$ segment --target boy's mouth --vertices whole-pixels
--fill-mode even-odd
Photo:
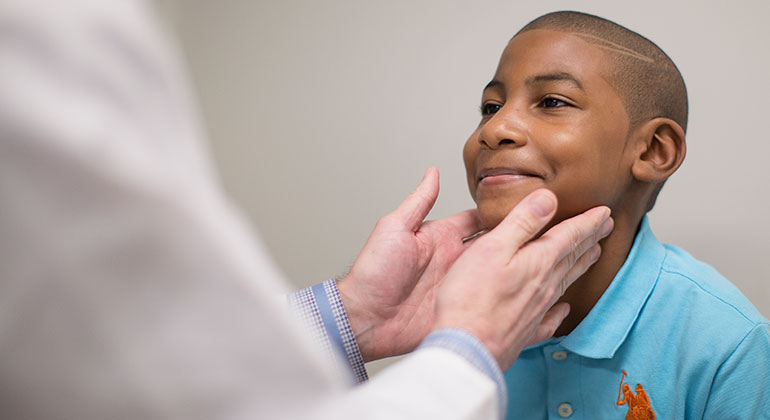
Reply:
[[[491,185],[530,179],[534,178],[539,179],[543,179],[543,177],[525,169],[506,167],[496,167],[492,168],[484,168],[477,171],[477,185]]]

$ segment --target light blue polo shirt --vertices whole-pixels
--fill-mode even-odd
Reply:
[[[571,334],[527,347],[505,375],[509,397],[507,419],[648,419],[650,409],[658,420],[691,419],[770,419],[770,324],[732,284],[711,267],[698,261],[681,249],[660,243],[651,231],[645,216],[626,262],[595,306]],[[621,381],[629,387],[618,406]]]

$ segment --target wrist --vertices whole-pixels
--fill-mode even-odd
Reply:
[[[454,330],[463,331],[475,337],[485,348],[498,364],[499,367],[505,369],[504,356],[505,350],[495,332],[494,326],[482,319],[475,318],[470,314],[457,314],[454,316],[447,316],[446,311],[443,311],[437,318],[431,333],[447,330]]]
[[[440,328],[432,331],[419,346],[419,348],[439,347],[450,351],[463,358],[469,363],[491,379],[497,385],[498,395],[499,413],[503,416],[506,411],[507,405],[507,387],[499,363],[489,351],[488,347],[475,335],[463,329],[453,328]]]
[[[336,282],[342,303],[347,314],[349,322],[362,356],[365,363],[383,357],[377,355],[376,347],[374,340],[376,329],[376,319],[367,306],[357,295],[355,285],[356,284],[355,277],[350,273]]]

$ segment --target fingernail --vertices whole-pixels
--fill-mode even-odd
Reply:
[[[608,218],[602,225],[600,233],[602,237],[604,237],[608,235],[612,230],[614,226],[614,221],[612,218]]]
[[[607,208],[609,207],[604,207],[604,213],[603,218],[604,220],[608,219],[611,215],[611,209]]]
[[[551,214],[554,210],[556,206],[556,203],[551,194],[548,194],[544,192],[536,192],[530,199],[528,204],[530,209],[536,216],[541,217],[545,217]]]

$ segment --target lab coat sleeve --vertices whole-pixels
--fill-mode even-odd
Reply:
[[[0,0],[0,307],[0,418],[157,419],[492,418],[498,414],[495,383],[460,355],[442,348],[422,348],[368,383],[351,389],[286,314],[282,277],[218,187],[183,72],[150,18],[146,2],[89,0]]]
[[[308,334],[320,347],[330,363],[338,366],[342,370],[351,372],[356,382],[360,384],[369,379],[354,335],[351,327],[334,278],[312,287],[300,290],[291,294],[288,299],[291,308],[305,327]],[[506,413],[507,389],[504,379],[495,359],[479,339],[466,331],[459,329],[445,328],[433,332],[421,343],[420,348],[441,348],[460,356],[495,382],[498,395],[498,413]]]

